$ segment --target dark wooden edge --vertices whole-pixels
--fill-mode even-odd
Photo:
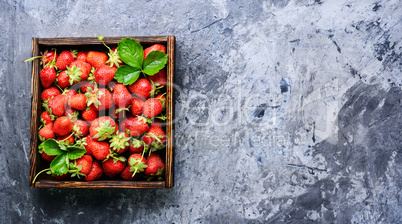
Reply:
[[[40,105],[40,98],[39,100],[40,93],[39,72],[38,74],[40,63],[40,59],[34,59],[32,68],[31,87],[31,119],[30,142],[30,186],[32,187],[36,186],[32,183],[34,178],[37,173],[37,167],[39,159],[37,151],[38,141],[37,142],[38,136],[38,124],[39,126],[38,112]],[[38,38],[32,38],[32,56],[39,56],[39,47]]]
[[[167,87],[167,123],[166,130],[167,138],[166,155],[165,174],[166,188],[170,188],[173,187],[173,181],[174,177],[173,173],[174,147],[173,141],[174,137],[173,129],[174,101],[173,95],[174,89],[173,90],[174,84],[174,64],[175,36],[168,36],[167,49],[168,56],[167,77],[168,84]]]
[[[39,44],[44,45],[54,46],[67,45],[94,45],[103,44],[99,41],[97,37],[71,37],[69,38],[39,38]],[[148,36],[131,37],[127,36],[129,37],[106,37],[103,39],[106,44],[116,44],[121,41],[122,38],[132,38],[141,43],[146,44],[150,43],[149,44],[157,42],[167,42],[168,36],[154,36],[146,37]]]
[[[165,181],[150,182],[144,181],[139,181],[135,182],[131,181],[93,181],[89,182],[77,181],[64,181],[44,180],[40,180],[36,182],[35,187],[40,188],[89,188],[93,189],[112,188],[155,188],[160,189],[165,188]]]

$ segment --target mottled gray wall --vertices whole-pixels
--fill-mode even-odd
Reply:
[[[398,223],[402,218],[401,190],[402,186],[401,90],[402,54],[402,3],[398,0],[334,0],[206,1],[73,1],[18,1],[0,0],[0,60],[0,123],[0,223],[138,223],[142,222],[159,223],[301,223],[315,222]],[[28,187],[29,159],[30,89],[31,63],[21,63],[31,55],[31,37],[95,37],[101,34],[105,36],[175,35],[177,39],[176,62],[176,102],[175,187],[168,190],[120,190],[32,189]]]

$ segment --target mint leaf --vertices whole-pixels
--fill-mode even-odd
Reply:
[[[47,154],[51,156],[56,156],[61,154],[65,152],[60,148],[59,144],[56,140],[52,139],[48,139],[39,145],[40,150],[41,149]]]
[[[65,152],[56,157],[51,163],[50,166],[51,171],[56,175],[62,175],[68,172],[69,168],[68,163],[69,162],[67,153]]]
[[[118,54],[121,60],[127,64],[134,68],[141,69],[142,67],[143,60],[144,54],[142,45],[135,40],[133,39],[127,38],[123,38],[118,44]]]
[[[138,78],[141,72],[141,69],[134,68],[126,65],[123,65],[119,67],[115,73],[115,77],[114,77],[118,82],[123,84],[125,85],[129,85],[135,82]]]
[[[73,160],[81,158],[86,152],[87,151],[83,148],[74,146],[69,146],[67,147],[68,151],[67,154],[69,159],[72,159]]]
[[[151,51],[147,56],[144,61],[143,67],[144,65],[143,72],[146,74],[151,76],[155,74],[165,67],[166,64],[168,59],[168,55],[161,51]]]

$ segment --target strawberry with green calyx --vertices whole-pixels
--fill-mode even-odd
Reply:
[[[162,105],[162,110],[164,111],[166,108],[166,93],[162,93],[158,94],[155,98],[155,99],[159,99]]]
[[[47,100],[42,104],[43,106],[49,114],[53,115],[58,117],[63,116],[67,103],[67,96],[63,95],[59,95]]]
[[[77,81],[73,83],[81,82],[79,81],[84,81],[88,79],[90,74],[92,70],[92,66],[88,63],[83,61],[77,60],[75,60],[75,61],[71,63],[69,67],[72,68],[73,71],[75,66],[76,68],[80,71],[78,72],[82,74],[78,76],[81,79],[79,80],[75,80],[73,81]],[[75,75],[73,76],[77,75],[77,72],[72,74]],[[74,79],[79,79],[75,77],[74,77]],[[69,77],[71,78],[71,76]],[[71,79],[70,80],[71,83]],[[68,71],[68,68],[67,69]]]
[[[91,88],[91,90],[95,89],[96,82],[95,84],[95,82],[87,81],[85,82],[83,82],[80,87],[82,93],[84,93],[84,94],[88,92],[88,90],[86,89]]]
[[[128,162],[128,163],[130,167],[130,172],[132,173],[132,177],[133,177],[138,173],[144,172],[147,167],[148,167],[147,162],[147,161],[143,155],[144,154],[133,154],[129,157]]]
[[[107,55],[105,53],[96,51],[89,51],[87,55],[86,62],[88,62],[92,67],[96,68],[102,65],[105,65],[107,60],[108,60]]]
[[[87,181],[92,181],[100,178],[103,174],[103,170],[101,165],[100,162],[95,160],[96,161],[93,161],[89,174],[84,178]]]
[[[41,94],[41,100],[44,101],[61,94],[57,87],[53,86],[50,87],[44,90],[43,91]]]
[[[103,86],[107,86],[114,78],[116,70],[116,68],[108,66],[109,65],[100,65],[100,66],[96,68],[96,70],[94,74],[95,80],[99,85]]]
[[[134,97],[133,97],[131,102],[131,106],[130,111],[133,116],[138,116],[142,115],[143,111],[143,109],[145,101],[142,101],[141,99]]]
[[[56,140],[63,144],[67,145],[74,144],[74,142],[75,142],[73,137],[71,136],[73,135],[70,135],[66,136],[60,136],[56,138]]]
[[[133,176],[133,172],[130,171],[130,165],[128,164],[121,173],[120,175],[123,179],[131,181],[132,180],[137,179],[135,178],[139,175],[138,174]]]
[[[43,111],[45,112],[42,112],[41,117],[41,122],[45,125],[52,123],[56,118],[54,115],[50,115],[47,111]]]
[[[121,156],[120,157],[116,156],[118,155],[112,154],[109,158],[102,163],[103,170],[106,176],[112,178],[121,173],[126,166],[126,158]]]
[[[162,149],[165,147],[166,139],[166,135],[163,130],[161,125],[159,122],[155,121],[155,122],[151,124],[151,126],[146,134],[142,137],[142,141],[144,141],[151,149],[151,151],[154,151]]]
[[[52,66],[47,66],[43,68],[40,73],[40,77],[41,83],[44,88],[48,88],[49,87],[53,84],[57,77],[56,71],[54,67]]]
[[[66,70],[64,70],[59,73],[58,72],[57,79],[57,85],[62,89],[66,88],[71,86],[71,85],[69,81],[70,78],[69,77],[66,72]]]
[[[68,51],[62,51],[57,58],[55,64],[58,70],[65,70],[74,60],[74,54],[72,52]]]
[[[75,137],[78,138],[86,137],[88,135],[89,131],[89,127],[88,123],[82,120],[75,120],[77,121],[73,122],[73,127],[72,132]]]
[[[53,65],[54,66],[57,58],[56,49],[52,49],[52,51],[50,51],[46,50],[44,53],[39,56],[36,56],[28,59],[23,62],[25,63],[29,61],[34,61],[32,60],[41,58],[41,64],[45,67],[49,65]],[[52,63],[53,61],[53,64]]]
[[[143,173],[149,177],[147,180],[150,180],[156,177],[160,180],[161,180],[164,173],[165,165],[159,154],[153,153],[152,153],[148,156],[147,160],[147,164],[148,166]]]
[[[146,99],[151,95],[152,87],[152,86],[151,82],[144,78],[138,80],[132,84],[128,86],[129,91],[134,94],[141,99],[145,100]]]
[[[115,152],[120,154],[121,153],[125,152],[129,147],[130,137],[127,133],[123,132],[117,132],[116,135],[113,135],[109,142],[110,142],[110,148]]]
[[[148,55],[153,51],[159,51],[165,53],[166,53],[166,47],[164,45],[160,44],[155,44],[149,47],[144,50],[144,61]]]
[[[113,102],[112,96],[108,90],[104,88],[95,88],[93,91],[92,88],[88,87],[87,89],[87,93],[84,94],[87,98],[87,106],[92,106],[93,104],[93,109],[98,110],[96,111],[104,110],[108,109],[112,107],[114,103]]]
[[[82,118],[90,124],[92,123],[92,121],[96,119],[97,117],[98,119],[98,111],[95,110],[89,107],[84,111],[83,110],[82,117]]]
[[[67,70],[65,71],[65,75],[67,75],[69,79],[69,82],[70,86],[81,81],[81,77],[79,77],[83,74],[80,70],[80,68],[77,68],[75,65],[71,67],[67,66]]]
[[[149,130],[149,125],[147,124],[151,122],[150,121],[144,117],[140,116],[137,116],[131,120],[130,134],[131,135],[134,137],[137,137],[143,134]]]
[[[147,118],[152,118],[158,115],[162,112],[163,108],[161,101],[158,99],[152,98],[150,98],[146,100],[143,107],[143,112],[144,116],[149,117]]]
[[[73,96],[73,97],[69,99],[68,103],[71,108],[79,110],[83,110],[86,109],[87,105],[87,99],[85,95],[81,93],[79,93]]]
[[[128,151],[130,155],[136,153],[143,153],[144,151],[144,147],[148,148],[147,147],[147,146],[143,141],[133,138],[130,142],[129,151]]]
[[[129,110],[130,106],[127,108],[115,108],[117,107],[112,108],[111,113],[110,111],[110,116],[112,116],[112,118],[117,119],[115,120],[120,119],[124,119],[126,116],[126,114]]]
[[[91,156],[87,155],[83,155],[82,157],[69,164],[69,169],[71,169],[67,172],[71,173],[71,177],[75,177],[76,176],[80,179],[81,177],[85,177],[90,173],[93,160]]]
[[[71,99],[71,98],[77,94],[78,94],[76,90],[74,89],[65,89],[62,94],[62,95],[66,95],[67,97],[67,101]]]
[[[90,127],[90,135],[94,140],[98,141],[102,141],[110,138],[118,131],[118,127],[114,120],[108,116],[104,116],[98,118],[93,121]]]
[[[48,139],[53,139],[55,138],[54,125],[52,122],[46,125],[42,128],[39,131],[39,139],[42,141],[44,141]]]
[[[110,154],[110,146],[108,142],[101,142],[94,140],[87,142],[88,145],[87,146],[91,152],[94,157],[99,160],[103,160],[107,158]]]
[[[54,132],[60,136],[64,136],[70,134],[72,130],[73,126],[72,121],[71,123],[70,119],[65,116],[60,116],[62,117],[57,118],[54,123]]]
[[[125,108],[129,106],[132,98],[130,93],[127,89],[123,84],[118,83],[118,84],[115,85],[113,89],[113,100],[115,104],[118,108]]]
[[[76,110],[69,107],[67,108],[66,109],[64,113],[64,117],[65,116],[69,118],[71,122],[73,122],[77,121],[79,113]]]
[[[117,48],[115,47],[111,49],[107,46],[103,40],[103,36],[101,34],[98,38],[98,40],[100,40],[109,51],[108,55],[109,59],[105,62],[111,67],[115,67],[117,68],[123,63],[120,58],[118,54]]]

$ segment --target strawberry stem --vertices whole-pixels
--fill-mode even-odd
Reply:
[[[24,63],[28,62],[29,61],[33,61],[35,59],[41,58],[44,56],[37,56],[30,58],[24,61]]]
[[[38,176],[42,173],[46,171],[50,171],[52,169],[48,168],[46,169],[45,169],[39,172],[34,178],[32,182],[34,184]]]

